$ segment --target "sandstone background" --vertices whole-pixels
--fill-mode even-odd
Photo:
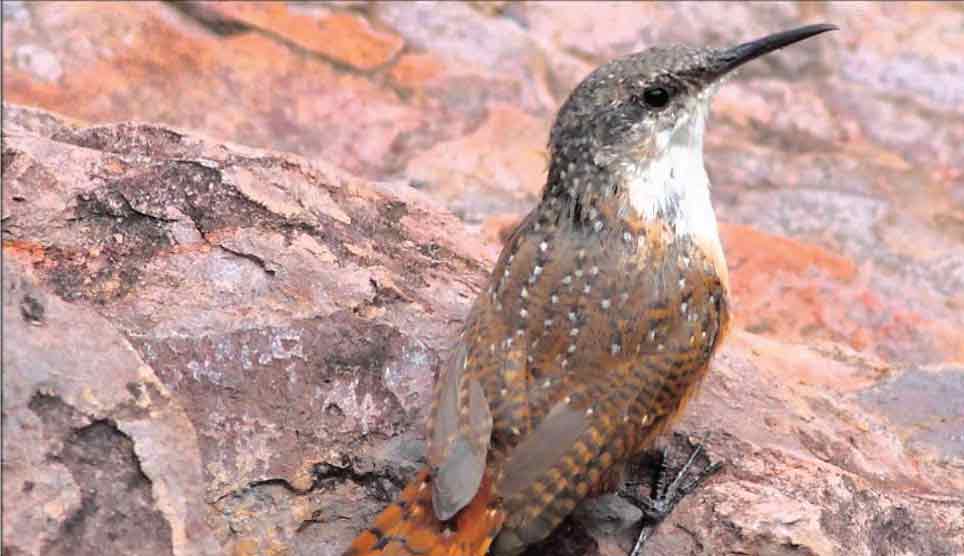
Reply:
[[[499,250],[499,237],[536,203],[546,165],[544,147],[551,118],[569,90],[593,67],[614,56],[664,42],[731,44],[804,23],[830,21],[842,29],[752,63],[719,92],[708,132],[707,163],[731,271],[737,326],[700,395],[668,444],[682,450],[689,436],[705,440],[709,458],[727,465],[655,531],[645,555],[964,555],[964,57],[964,7],[959,3],[401,3],[2,3],[3,15],[3,527],[4,554],[339,554],[355,532],[396,493],[421,460],[421,427],[433,372]],[[574,519],[532,554],[625,554],[637,530],[631,509],[611,500],[611,524]]]

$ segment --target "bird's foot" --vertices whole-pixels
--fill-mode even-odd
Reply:
[[[667,461],[667,447],[660,450],[656,470],[656,480],[650,496],[639,495],[638,488],[643,483],[635,482],[627,482],[619,494],[635,502],[643,512],[643,527],[630,556],[640,556],[642,547],[661,522],[670,515],[675,507],[683,498],[696,489],[706,480],[722,468],[722,462],[710,463],[707,457],[707,464],[701,469],[694,468],[695,463],[704,450],[702,444],[688,440],[691,450],[688,459],[674,476],[670,472]]]

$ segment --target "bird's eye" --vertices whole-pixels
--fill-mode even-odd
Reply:
[[[650,108],[659,109],[664,107],[669,104],[670,98],[669,92],[664,87],[651,87],[644,90],[642,98],[644,103]]]

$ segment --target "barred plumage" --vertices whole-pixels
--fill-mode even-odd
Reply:
[[[542,200],[510,236],[485,291],[476,301],[450,359],[440,374],[428,427],[429,466],[352,546],[348,554],[481,556],[486,553],[509,556],[546,537],[585,496],[611,488],[622,467],[674,421],[698,387],[729,325],[728,274],[709,197],[709,182],[702,161],[702,141],[709,100],[721,77],[740,63],[832,28],[810,26],[724,50],[675,47],[654,49],[612,61],[593,72],[576,88],[559,112],[550,137],[551,162]]]

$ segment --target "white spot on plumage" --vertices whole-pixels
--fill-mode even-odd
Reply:
[[[544,242],[544,241],[540,243],[539,247],[540,251],[544,252],[547,250],[548,246],[547,242]]]
[[[607,309],[611,306],[609,305],[611,304],[609,299],[603,299],[601,302],[601,308],[603,309]]]

